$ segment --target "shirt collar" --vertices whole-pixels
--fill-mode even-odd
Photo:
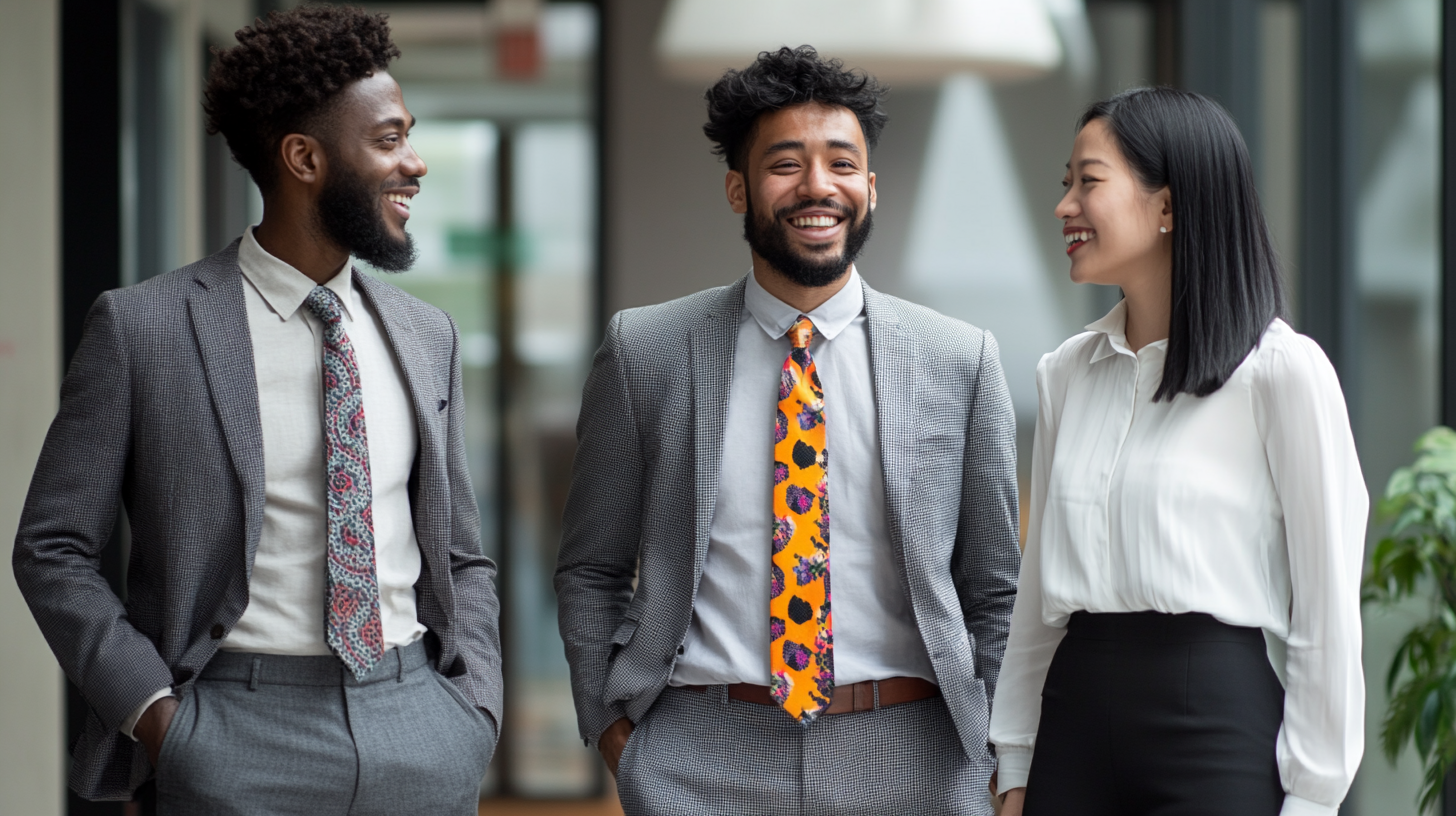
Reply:
[[[864,311],[864,295],[862,283],[855,267],[851,266],[848,279],[843,287],[827,301],[807,314],[815,326],[816,332],[831,341]],[[759,284],[754,273],[749,272],[744,295],[745,306],[758,324],[773,340],[783,337],[798,319],[801,312],[772,295]]]
[[[254,229],[251,225],[244,233],[238,251],[238,262],[243,274],[258,291],[270,308],[284,321],[289,320],[304,303],[316,284],[310,277],[264,250],[254,237]],[[347,319],[353,321],[352,308],[354,297],[352,278],[352,255],[338,273],[324,285],[338,295]]]
[[[1088,330],[1100,333],[1104,336],[1088,362],[1095,363],[1114,354],[1125,354],[1134,357],[1138,356],[1128,347],[1125,334],[1126,324],[1126,302],[1123,298],[1103,317],[1084,327]],[[1166,349],[1168,340],[1164,339],[1149,344],[1144,348]]]

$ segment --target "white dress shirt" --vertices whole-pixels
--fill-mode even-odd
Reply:
[[[323,426],[323,324],[304,303],[316,282],[265,251],[248,228],[238,249],[257,385],[265,468],[265,501],[261,534],[249,583],[249,605],[219,646],[221,650],[286,655],[331,655],[325,635],[327,511]],[[379,316],[353,285],[352,258],[326,285],[343,303],[343,324],[355,352],[361,377],[371,481],[375,551],[385,648],[407,645],[426,632],[417,615],[414,586],[421,571],[421,554],[415,536],[408,483],[418,447],[417,419],[408,385]],[[152,695],[123,723],[122,732],[131,735],[137,720],[150,704],[172,692],[169,687]]]
[[[997,748],[1000,789],[1025,786],[1040,715],[1040,695],[1048,668],[1072,612],[1202,612],[1230,625],[1260,628],[1287,647],[1285,710],[1275,755],[1286,794],[1282,814],[1335,814],[1363,754],[1364,696],[1359,595],[1368,501],[1337,376],[1318,345],[1277,318],[1221,389],[1204,398],[1181,394],[1172,403],[1151,401],[1162,377],[1167,341],[1158,341],[1133,353],[1124,339],[1125,305],[1121,302],[1107,316],[1042,359],[1036,372],[1040,401],[1033,456],[1028,531],[1019,587],[992,717],[990,738]]]
[[[890,545],[863,287],[853,267],[844,288],[808,315],[817,329],[810,350],[825,390],[827,449],[831,452],[828,479],[834,502],[831,550],[836,684],[903,676],[936,680]],[[780,375],[791,346],[786,334],[801,313],[768,293],[750,273],[745,287],[745,305],[737,335],[718,489],[706,558],[683,655],[679,657],[669,683],[676,686],[769,682],[769,604],[773,478],[773,433]]]

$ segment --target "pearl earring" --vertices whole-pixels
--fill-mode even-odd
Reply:
[[[1160,233],[1167,233],[1168,229],[1165,227],[1160,227]]]

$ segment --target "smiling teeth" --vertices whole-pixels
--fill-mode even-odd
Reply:
[[[1078,231],[1064,234],[1065,243],[1069,246],[1075,243],[1089,241],[1093,233],[1089,231]]]
[[[400,204],[406,207],[409,207],[410,197],[402,194],[386,194],[386,199],[392,202]]]
[[[794,226],[802,228],[815,227],[830,227],[835,226],[838,222],[838,218],[831,216],[805,216],[791,219],[791,222]]]

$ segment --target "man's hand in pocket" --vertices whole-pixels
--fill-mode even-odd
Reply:
[[[137,721],[133,733],[144,746],[149,760],[154,769],[158,766],[160,750],[179,705],[178,699],[173,696],[167,696],[159,699],[150,706]]]
[[[600,737],[598,747],[609,769],[615,778],[622,754],[634,729],[632,722],[624,717],[613,723]]]

